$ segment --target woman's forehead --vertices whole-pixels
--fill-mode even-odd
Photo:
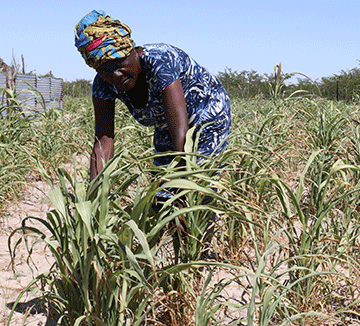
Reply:
[[[99,71],[111,71],[116,69],[128,58],[126,57],[127,58],[114,59],[105,61],[104,63],[100,65],[100,67],[96,70]]]

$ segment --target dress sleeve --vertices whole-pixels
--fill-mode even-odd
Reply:
[[[181,59],[178,53],[174,51],[171,47],[165,47],[163,46],[156,50],[156,54],[153,63],[153,68],[154,78],[156,82],[159,86],[162,91],[173,82],[180,77],[181,71]]]
[[[111,84],[110,84],[105,81],[97,74],[94,79],[92,89],[92,95],[97,98],[104,100],[115,100],[116,96],[116,93],[114,89]]]

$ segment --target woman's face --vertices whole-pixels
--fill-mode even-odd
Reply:
[[[102,79],[112,84],[118,88],[122,90],[127,91],[131,90],[136,84],[139,75],[141,71],[140,56],[134,48],[128,57],[121,59],[116,59],[110,60],[104,63],[96,70]]]

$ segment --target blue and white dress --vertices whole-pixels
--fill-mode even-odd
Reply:
[[[97,74],[94,80],[93,85],[93,96],[105,100],[120,99],[129,109],[135,119],[145,126],[151,126],[155,127],[154,136],[154,144],[156,152],[166,152],[174,149],[166,119],[162,99],[163,90],[178,78],[180,80],[184,93],[189,123],[190,128],[196,125],[198,130],[205,124],[212,123],[201,129],[197,152],[208,157],[220,154],[227,146],[231,123],[230,100],[223,86],[219,80],[180,49],[167,44],[147,44],[142,46],[143,50],[141,61],[142,67],[145,71],[148,84],[148,101],[144,108],[138,109],[133,106],[126,92],[118,89],[104,80]],[[171,158],[168,156],[155,158],[154,164],[159,166],[170,163]]]

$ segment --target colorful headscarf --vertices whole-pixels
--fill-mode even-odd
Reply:
[[[102,10],[94,10],[80,20],[80,21],[75,27],[75,45],[87,64],[92,68],[96,69],[103,63],[108,60],[127,57],[134,47],[134,42],[130,37],[131,33],[131,29],[126,25],[108,15]]]

